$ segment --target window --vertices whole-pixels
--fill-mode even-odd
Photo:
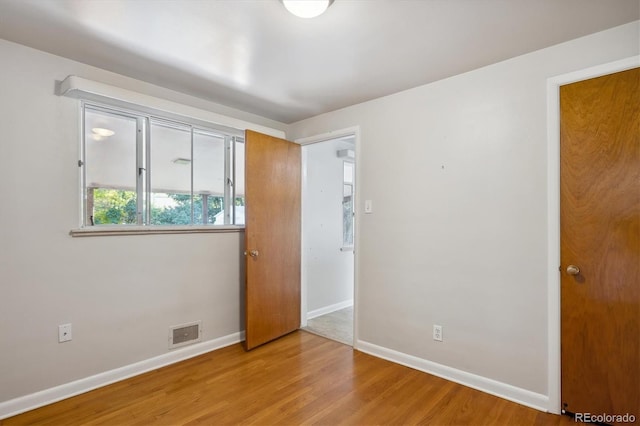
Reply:
[[[79,163],[83,168],[84,227],[111,225],[202,225],[244,225],[244,142],[242,138],[219,129],[185,121],[179,121],[91,103],[83,103],[83,160]]]
[[[344,161],[343,169],[344,173],[343,186],[343,199],[342,203],[343,219],[343,247],[352,247],[354,243],[354,163]]]

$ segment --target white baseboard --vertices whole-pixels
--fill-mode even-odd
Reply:
[[[513,402],[546,412],[549,402],[548,396],[540,394],[487,378],[413,356],[382,347],[359,339],[354,346],[359,351],[384,359],[455,382]]]
[[[126,379],[153,370],[237,343],[244,340],[244,332],[240,332],[169,352],[152,358],[58,386],[3,402],[0,402],[0,420]],[[379,346],[359,339],[354,346],[357,350],[446,379],[541,411],[546,411],[550,400],[547,396],[430,361]],[[312,312],[324,311],[315,316],[352,306],[348,301],[318,310]]]
[[[148,359],[81,379],[3,402],[0,402],[0,420],[80,394],[156,369],[234,344],[244,340],[244,332],[239,332],[179,349]]]
[[[327,306],[311,311],[307,312],[307,320],[311,319],[339,310],[352,306],[353,306],[353,299],[352,299],[341,302]]]

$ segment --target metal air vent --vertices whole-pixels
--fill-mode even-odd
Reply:
[[[169,334],[169,347],[170,349],[187,345],[201,341],[201,321],[197,321],[192,323],[175,326],[170,327]]]

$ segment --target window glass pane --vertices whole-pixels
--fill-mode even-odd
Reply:
[[[207,209],[207,219],[209,220],[208,224],[224,225],[224,197],[216,196],[209,196],[206,203]]]
[[[151,125],[150,164],[149,172],[150,176],[150,191],[151,225],[186,225],[191,224],[192,205],[191,194],[191,127],[157,120],[152,120]]]
[[[344,183],[353,183],[354,168],[354,164],[349,162],[344,162]]]
[[[344,162],[343,171],[344,172],[343,179],[344,182],[343,187],[343,200],[342,204],[343,216],[343,246],[353,246],[354,242],[354,229],[353,225],[354,219],[354,187],[353,183],[354,179],[354,164],[349,162]]]
[[[235,182],[235,198],[234,202],[235,212],[235,225],[245,225],[245,184],[244,180],[245,176],[245,146],[244,141],[236,139],[235,146],[235,160],[234,164]]]
[[[344,193],[343,200],[343,244],[346,246],[353,246],[353,197],[352,193],[353,191],[353,186],[350,184],[344,184],[343,193]]]
[[[220,219],[224,224],[223,207],[225,185],[225,136],[200,130],[195,130],[193,140],[193,158],[194,224],[219,224]]]
[[[87,107],[85,111],[85,167],[86,225],[125,224],[137,224],[137,204],[136,193],[137,173],[136,150],[136,118]]]

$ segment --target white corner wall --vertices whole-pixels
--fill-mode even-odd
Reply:
[[[303,225],[304,276],[306,280],[307,312],[324,312],[337,304],[341,306],[353,300],[354,280],[354,251],[341,251],[343,239],[343,213],[342,209],[344,172],[343,167],[344,159],[337,156],[339,141],[326,141],[302,146],[304,174]]]
[[[243,233],[160,235],[72,238],[68,232],[80,223],[78,167],[79,151],[79,109],[77,100],[54,95],[55,83],[72,74],[186,105],[222,114],[236,113],[235,118],[270,127],[283,134],[281,124],[227,108],[12,43],[0,40],[0,192],[2,199],[0,210],[0,378],[0,408],[23,409],[21,403],[5,404],[23,396],[167,354],[169,326],[202,320],[203,343],[238,339],[242,330]],[[73,341],[61,344],[57,340],[58,324],[73,323]]]
[[[286,135],[293,140],[352,126],[360,126],[359,200],[373,200],[374,212],[369,215],[359,213],[357,282],[358,348],[426,370],[544,409],[549,395],[547,341],[547,161],[546,82],[550,77],[639,54],[639,21],[426,85],[299,122],[290,126]],[[443,343],[432,341],[432,324],[443,325]]]

